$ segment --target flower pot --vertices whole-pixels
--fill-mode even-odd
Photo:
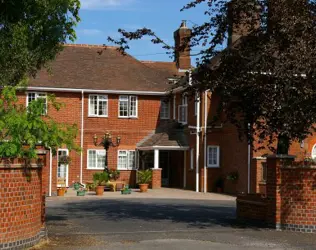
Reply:
[[[104,191],[104,186],[97,186],[96,189],[96,195],[101,196],[103,195]]]
[[[64,196],[65,192],[65,189],[64,188],[60,188],[58,189],[57,190],[57,196]]]
[[[77,191],[77,196],[85,196],[85,191]]]
[[[222,193],[223,191],[224,190],[220,187],[217,187],[217,193]]]
[[[148,188],[148,184],[139,184],[140,192],[147,192]]]
[[[74,189],[77,190],[80,188],[80,184],[79,183],[75,183],[74,185]]]

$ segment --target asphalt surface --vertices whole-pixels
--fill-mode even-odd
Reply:
[[[150,199],[126,198],[122,199],[116,198],[91,198],[85,199],[74,198],[68,199],[52,199],[47,202],[47,222],[49,243],[40,247],[40,249],[100,249],[123,250],[148,250],[165,249],[182,250],[237,249],[316,249],[316,236],[312,234],[306,234],[276,231],[262,228],[250,227],[237,223],[235,219],[235,200],[196,200],[174,199]]]

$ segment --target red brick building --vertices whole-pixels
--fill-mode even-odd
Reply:
[[[120,135],[122,141],[118,147],[110,147],[108,154],[108,167],[121,170],[120,179],[132,186],[136,186],[136,169],[150,168],[154,169],[154,177],[153,189],[162,186],[191,189],[200,192],[208,192],[216,190],[216,182],[222,179],[224,192],[230,193],[255,191],[264,180],[264,165],[257,161],[266,152],[256,152],[244,141],[240,141],[235,127],[229,124],[209,127],[219,101],[219,95],[207,91],[186,95],[186,88],[190,83],[185,75],[191,68],[191,61],[189,47],[177,54],[175,62],[163,62],[139,61],[129,55],[123,56],[116,48],[90,45],[66,45],[64,50],[51,65],[51,72],[41,71],[30,83],[26,93],[20,93],[20,101],[27,104],[35,98],[46,98],[48,94],[54,94],[57,100],[66,105],[58,113],[49,107],[46,114],[61,122],[78,125],[79,131],[76,141],[82,148],[81,153],[70,152],[65,148],[59,148],[57,156],[50,156],[49,167],[46,172],[47,194],[54,194],[61,180],[69,187],[75,182],[87,183],[91,182],[93,173],[103,170],[105,165],[105,149],[101,146],[95,146],[94,139],[96,134],[99,142],[105,133],[110,133],[113,139]],[[184,38],[190,36],[191,31],[184,22],[174,34],[176,46],[181,46]],[[316,151],[312,137],[303,144],[292,145],[292,153]],[[72,161],[69,166],[58,163],[58,157],[70,154]],[[243,29],[239,36],[240,29],[234,28],[232,32],[232,40],[246,34]],[[238,171],[239,177],[237,181],[226,180],[227,175]],[[184,86],[170,91],[178,80],[186,81]]]

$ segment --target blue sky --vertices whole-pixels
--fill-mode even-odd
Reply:
[[[180,26],[181,20],[188,20],[188,26],[192,26],[195,23],[199,24],[203,22],[203,6],[188,11],[180,12],[180,9],[190,0],[81,0],[81,9],[80,13],[81,21],[76,28],[77,34],[77,39],[76,43],[91,44],[102,44],[107,43],[107,37],[111,35],[114,39],[118,37],[118,28],[122,28],[128,31],[132,31],[139,28],[146,27],[151,29],[157,33],[164,40],[174,46],[173,36],[173,32]],[[172,61],[169,57],[161,47],[162,46],[152,44],[148,38],[143,40],[132,42],[128,53],[140,60],[167,61]]]

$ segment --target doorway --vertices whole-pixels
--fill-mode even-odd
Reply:
[[[57,167],[57,187],[68,187],[68,181],[69,169],[69,165],[60,163],[60,160],[62,157],[69,156],[69,152],[68,149],[60,149],[58,150]]]

